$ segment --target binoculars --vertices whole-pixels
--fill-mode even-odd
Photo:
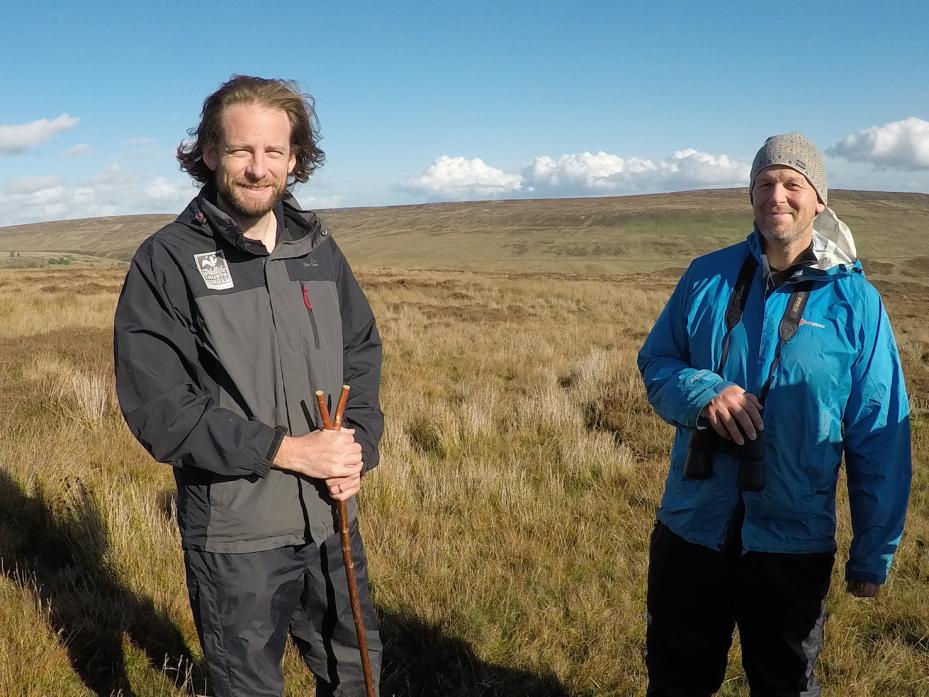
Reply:
[[[723,438],[712,428],[701,430],[694,430],[691,435],[684,467],[684,479],[701,480],[710,478],[713,471],[712,456],[716,453],[727,453],[737,456],[741,461],[738,476],[738,487],[744,491],[760,491],[765,488],[764,465],[764,450],[762,434],[759,433],[755,440],[746,439],[743,445],[739,445],[734,442]]]

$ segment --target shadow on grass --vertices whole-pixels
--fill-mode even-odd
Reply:
[[[478,658],[467,642],[444,634],[439,628],[425,624],[417,618],[379,611],[380,630],[384,646],[381,697],[540,697],[587,697],[581,693],[569,693],[554,675],[539,675],[527,671],[487,663]]]
[[[94,497],[80,482],[71,483],[63,500],[53,502],[40,488],[31,496],[15,481],[0,469],[0,571],[37,595],[43,606],[48,608],[52,629],[62,637],[74,671],[91,691],[102,697],[118,693],[123,697],[133,697],[122,643],[124,635],[145,653],[154,671],[161,672],[180,689],[204,691],[205,679],[203,667],[195,662],[180,630],[151,603],[120,584],[106,560],[107,539],[105,525]],[[378,618],[384,645],[381,697],[587,697],[578,693],[569,693],[556,677],[488,663],[478,658],[468,643],[414,617],[381,610]]]
[[[117,574],[108,567],[105,555],[108,542],[105,527],[96,501],[81,483],[70,484],[65,500],[52,505],[42,489],[29,496],[18,483],[0,469],[0,556],[3,573],[34,592],[48,610],[52,627],[63,639],[73,668],[88,688],[98,695],[107,697],[120,690],[123,697],[133,696],[126,669],[122,641],[124,635],[145,653],[153,669],[164,674],[176,687],[203,686],[203,675],[178,628],[154,606],[151,600],[140,596],[119,583]]]

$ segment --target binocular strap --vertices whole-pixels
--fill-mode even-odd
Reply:
[[[741,269],[727,307],[725,318],[727,328],[719,363],[716,373],[721,375],[728,355],[730,343],[731,330],[741,322],[754,274],[758,264],[753,254],[749,253]]]
[[[799,327],[813,281],[804,281],[796,284],[779,325],[779,342],[766,380],[760,392],[759,399],[763,405],[770,389],[783,346],[788,341],[795,335]],[[736,284],[730,297],[725,316],[726,332],[717,372],[721,376],[729,351],[731,330],[741,322],[752,282],[758,263],[753,254],[749,253],[740,270]]]
[[[797,284],[789,299],[783,316],[779,325],[779,340],[774,357],[771,364],[768,376],[760,392],[759,400],[763,406],[771,386],[784,344],[792,338],[798,330],[813,282],[809,281],[804,281]]]

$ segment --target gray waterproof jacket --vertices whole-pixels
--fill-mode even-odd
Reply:
[[[300,210],[292,196],[277,206],[278,242],[270,256],[262,243],[245,238],[233,220],[215,206],[215,191],[208,185],[174,222],[144,241],[133,258],[117,306],[113,335],[118,402],[130,430],[156,460],[172,464],[178,489],[177,516],[184,547],[216,552],[250,552],[325,540],[335,529],[335,511],[322,482],[270,468],[284,435],[301,436],[321,426],[313,391],[324,390],[332,404],[343,383],[352,386],[344,420],[362,446],[366,470],[376,466],[383,419],[378,397],[382,348],[371,309],[339,248],[314,213]]]

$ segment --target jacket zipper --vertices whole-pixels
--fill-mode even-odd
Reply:
[[[312,304],[310,301],[307,287],[303,281],[301,281],[301,286],[304,305],[307,309],[314,337],[314,343],[316,350],[320,349],[320,342],[318,329]]]

